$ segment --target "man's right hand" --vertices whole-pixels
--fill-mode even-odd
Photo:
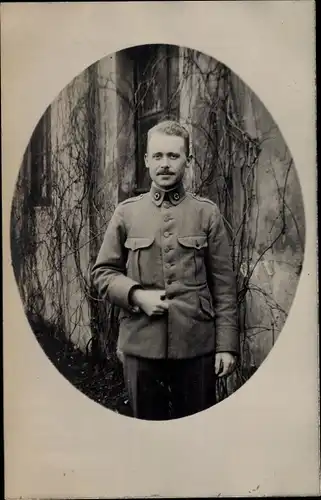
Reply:
[[[135,289],[132,294],[131,300],[134,305],[136,305],[145,312],[147,316],[158,315],[162,315],[168,310],[169,304],[166,298],[166,290],[153,290]]]

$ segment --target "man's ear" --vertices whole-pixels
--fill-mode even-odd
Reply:
[[[145,166],[148,170],[149,169],[148,158],[147,152],[146,154],[145,152],[144,159]]]
[[[192,163],[193,157],[194,156],[190,155],[188,157],[187,155],[186,163],[186,167],[190,167],[191,163]]]

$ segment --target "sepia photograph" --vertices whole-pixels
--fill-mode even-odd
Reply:
[[[305,246],[305,214],[300,184],[292,155],[273,117],[252,89],[221,61],[190,47],[164,44],[147,44],[130,47],[108,55],[88,67],[66,86],[43,113],[27,145],[16,183],[11,212],[11,250],[13,271],[28,322],[46,356],[67,381],[93,401],[116,413],[143,420],[167,420],[188,417],[218,404],[233,394],[255,374],[277,342],[287,319],[301,275]]]
[[[318,495],[320,491],[320,432],[318,415],[317,218],[316,206],[314,6],[311,2],[134,2],[16,3],[2,5],[1,42],[3,146],[4,402],[5,498],[202,498]]]

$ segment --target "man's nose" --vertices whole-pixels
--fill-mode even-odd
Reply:
[[[168,158],[164,156],[162,160],[162,167],[168,167],[169,165],[169,160]]]

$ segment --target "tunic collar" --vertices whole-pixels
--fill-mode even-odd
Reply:
[[[175,188],[169,191],[164,191],[159,188],[153,183],[151,184],[150,194],[153,201],[158,207],[164,202],[164,197],[170,201],[174,205],[178,205],[185,197],[186,192],[182,182],[180,182]]]

